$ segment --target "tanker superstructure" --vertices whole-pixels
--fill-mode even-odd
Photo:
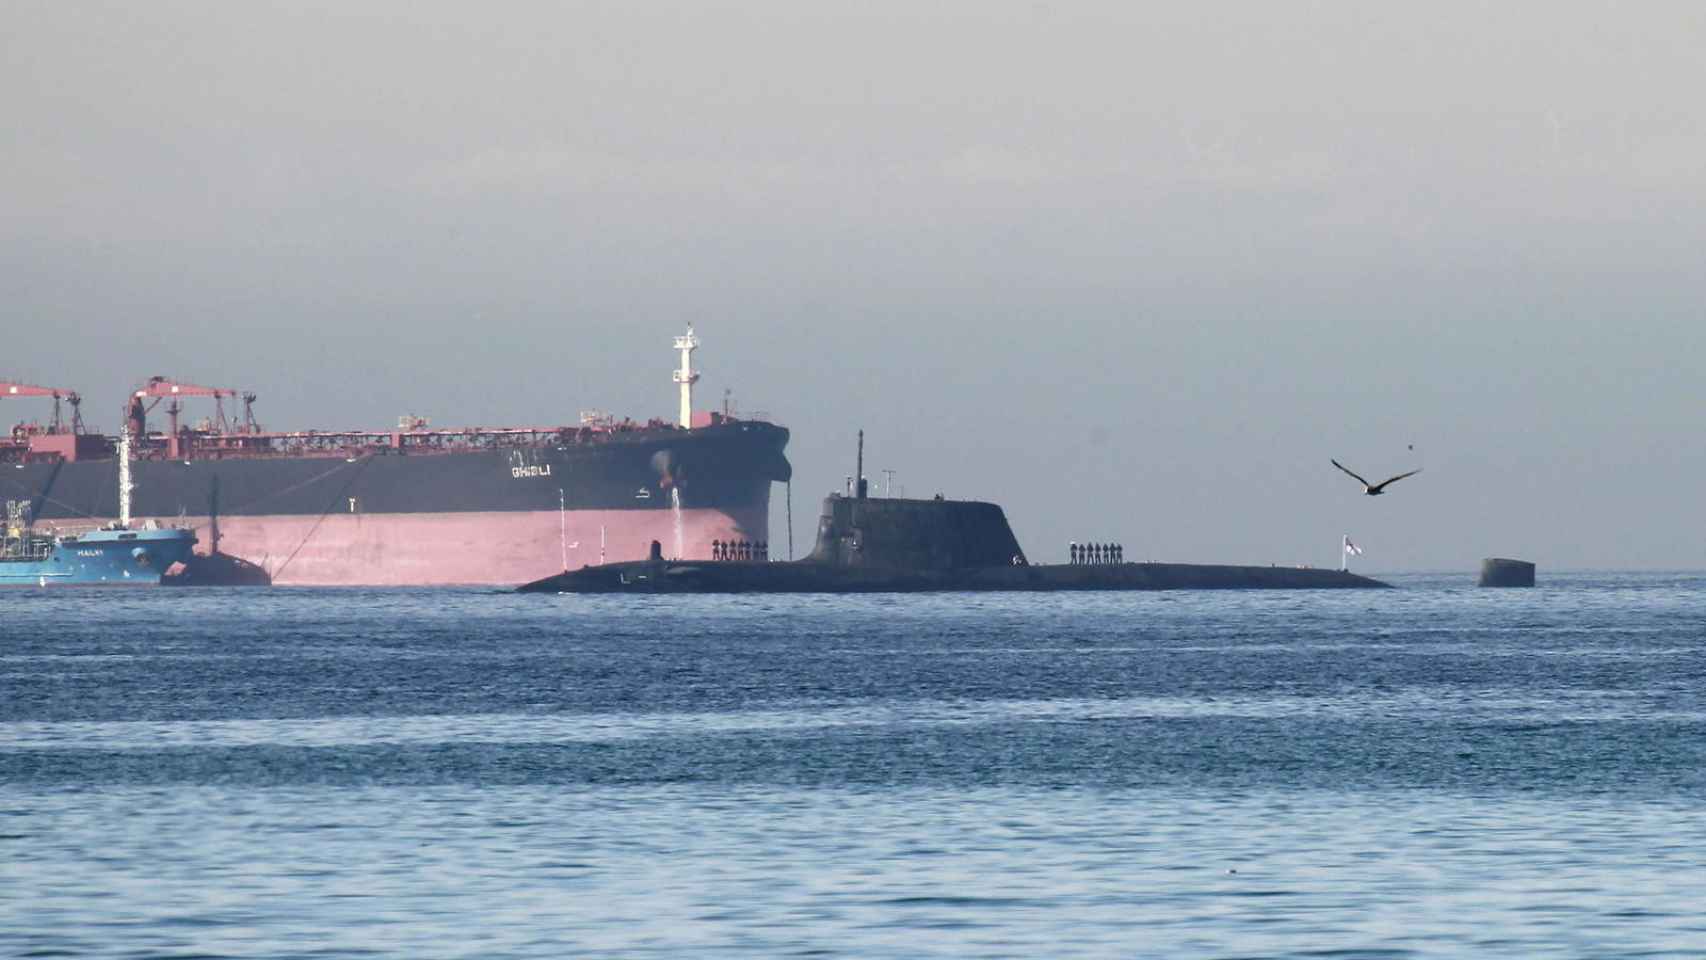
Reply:
[[[253,418],[254,394],[152,378],[128,398],[124,430],[132,439],[132,513],[194,528],[199,544],[190,575],[298,585],[389,585],[514,584],[588,562],[642,559],[654,539],[682,558],[708,557],[713,540],[767,541],[771,483],[790,480],[786,429],[761,419],[691,410],[693,336],[677,337],[682,416],[677,422],[620,420],[601,414],[582,414],[575,426],[444,429],[413,416],[384,431],[264,431]],[[28,500],[38,524],[85,525],[117,516],[117,438],[85,432],[57,417],[59,391],[54,391],[56,417],[47,428],[21,427],[0,445],[0,499]],[[182,400],[194,397],[213,402],[214,416],[192,425],[181,422]],[[161,402],[168,417],[162,431],[149,415]],[[242,402],[242,416],[226,418],[225,403]]]

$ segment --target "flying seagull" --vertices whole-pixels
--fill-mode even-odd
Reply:
[[[1391,477],[1377,484],[1371,484],[1364,478],[1337,461],[1336,459],[1331,459],[1332,464],[1340,470],[1351,476],[1363,484],[1365,494],[1371,496],[1377,496],[1384,493],[1384,488],[1397,481],[1421,472],[1420,468]]]

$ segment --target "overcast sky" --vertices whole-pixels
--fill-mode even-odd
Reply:
[[[1067,540],[1121,540],[1130,558],[1333,564],[1342,532],[1366,547],[1365,569],[1472,569],[1487,554],[1532,558],[1545,567],[1705,567],[1706,5],[1695,3],[753,3],[78,3],[7,0],[0,38],[0,373],[83,391],[91,421],[112,430],[123,390],[150,373],[259,391],[261,420],[273,428],[382,426],[411,411],[443,424],[571,423],[584,407],[643,417],[673,412],[670,339],[692,320],[703,340],[701,405],[764,410],[792,429],[797,548],[810,538],[817,500],[852,471],[854,431],[868,430],[867,473],[891,467],[906,492],[999,500],[1035,559],[1062,558]],[[1382,498],[1364,498],[1329,456],[1372,476],[1426,467]]]

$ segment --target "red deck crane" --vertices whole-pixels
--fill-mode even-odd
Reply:
[[[0,380],[0,397],[51,397],[54,403],[52,419],[48,430],[49,434],[60,434],[66,432],[62,417],[61,401],[69,403],[72,409],[70,433],[83,434],[84,428],[80,413],[81,397],[76,391]]]
[[[211,397],[215,403],[215,432],[219,434],[258,433],[259,428],[253,416],[252,405],[257,398],[256,393],[225,388],[209,387],[177,381],[161,376],[154,376],[133,393],[127,410],[128,430],[140,437],[145,429],[145,414],[163,399],[170,399],[167,409],[170,420],[170,431],[168,439],[168,455],[174,458],[182,455],[178,417],[182,408],[177,399],[184,397]],[[224,398],[240,398],[244,405],[243,421],[240,425],[234,420],[227,420],[223,406]],[[152,400],[144,407],[144,400]]]

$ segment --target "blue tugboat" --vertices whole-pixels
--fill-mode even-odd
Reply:
[[[46,586],[52,584],[156,584],[176,564],[188,562],[197,539],[193,530],[157,527],[151,520],[139,529],[130,529],[128,444],[121,440],[120,481],[120,521],[110,527],[74,533],[38,532],[33,528],[31,506],[28,501],[7,501],[6,524],[0,542],[0,585]]]
[[[36,534],[27,527],[18,530],[19,536],[13,536],[14,527],[9,522],[6,537],[0,543],[0,585],[101,584],[157,584],[172,565],[188,561],[197,538],[191,530],[170,528],[148,529],[98,529],[75,535]]]

